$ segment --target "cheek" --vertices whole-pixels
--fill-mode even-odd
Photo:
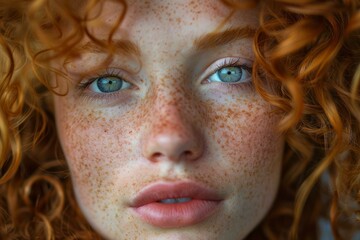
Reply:
[[[216,159],[212,171],[211,175],[213,179],[217,179],[218,186],[226,186],[231,193],[232,197],[227,206],[231,210],[229,215],[224,222],[225,226],[219,224],[220,227],[232,226],[237,229],[236,223],[241,225],[243,229],[253,229],[263,218],[271,206],[275,198],[281,174],[281,165],[283,153],[283,138],[276,128],[281,117],[271,113],[271,107],[259,99],[254,99],[250,101],[244,101],[239,105],[212,105],[213,107],[207,111],[213,114],[208,116],[211,124],[208,141],[210,146],[214,149],[212,158]]]
[[[281,116],[271,113],[271,107],[262,100],[257,98],[244,101],[240,105],[233,104],[228,107],[226,105],[216,106],[208,111],[215,114],[209,116],[210,122],[209,134],[215,143],[214,146],[217,150],[217,152],[228,159],[230,164],[235,166],[245,164],[252,168],[259,168],[272,162],[275,157],[282,153],[282,138],[280,134],[277,130],[277,125]]]
[[[114,189],[119,187],[113,184],[120,181],[116,178],[126,178],[126,170],[129,163],[132,163],[135,158],[135,153],[134,144],[136,140],[134,133],[138,131],[139,125],[136,119],[141,118],[134,113],[126,114],[121,119],[117,118],[109,117],[109,112],[105,113],[100,110],[92,110],[85,108],[78,107],[73,103],[64,99],[58,99],[55,101],[56,107],[56,118],[60,141],[70,170],[76,194],[81,205],[94,206],[101,202],[107,202],[108,196],[113,195]]]
[[[244,213],[238,213],[241,215],[247,212],[251,215],[254,215],[270,206],[275,196],[281,172],[281,162],[283,154],[283,138],[277,130],[277,126],[280,119],[279,115],[271,113],[273,109],[261,99],[255,98],[250,101],[244,101],[239,105],[223,105],[219,106],[213,105],[214,107],[207,112],[215,113],[209,117],[211,124],[208,140],[214,150],[213,154],[216,161],[215,170],[217,179],[224,184],[231,181],[232,192],[235,194],[240,193],[237,204],[236,202],[233,209],[242,209]],[[243,203],[243,207],[238,206]]]

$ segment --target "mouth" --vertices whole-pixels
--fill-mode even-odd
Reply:
[[[137,216],[148,224],[158,227],[165,228],[177,228],[196,224],[205,220],[215,213],[223,199],[217,192],[194,182],[183,182],[171,183],[161,182],[159,183],[151,184],[140,191],[133,200],[131,206]]]
[[[187,202],[192,201],[192,198],[182,197],[184,198],[173,198],[163,199],[157,202],[160,202],[158,203],[168,204],[183,203]]]

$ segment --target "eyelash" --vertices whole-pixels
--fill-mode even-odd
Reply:
[[[218,64],[217,63],[216,69],[212,72],[214,73],[219,70],[225,67],[232,67],[236,66],[239,67],[243,67],[247,70],[252,70],[252,67],[250,67],[244,64],[239,64],[240,58],[230,58],[232,59],[226,58],[222,63]]]

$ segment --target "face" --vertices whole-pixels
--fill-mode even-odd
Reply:
[[[280,117],[272,113],[273,108],[256,93],[251,81],[251,68],[254,57],[252,50],[251,28],[257,28],[258,9],[237,11],[227,20],[232,11],[219,1],[158,1],[129,1],[125,20],[113,35],[119,49],[109,62],[102,64],[106,54],[94,49],[88,40],[84,39],[81,55],[67,62],[65,71],[72,80],[66,84],[65,79],[58,78],[61,88],[69,87],[68,95],[54,97],[57,127],[61,144],[69,166],[77,200],[84,214],[94,229],[107,239],[242,239],[254,229],[264,217],[271,206],[276,194],[280,175],[283,141],[276,129]],[[109,29],[123,9],[121,5],[109,2],[105,4],[99,16],[100,21],[90,26],[90,31],[99,39],[106,39]],[[131,55],[125,49],[133,49]]]

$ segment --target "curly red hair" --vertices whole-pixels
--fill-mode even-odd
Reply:
[[[349,239],[357,230],[355,223],[360,220],[360,83],[360,0],[283,0],[251,1],[221,0],[234,10],[258,6],[260,10],[260,24],[253,41],[255,57],[253,80],[256,91],[284,117],[278,126],[285,137],[286,142],[280,188],[274,205],[264,220],[250,235],[247,239],[317,239],[317,224],[320,218],[329,219],[335,239]],[[118,1],[125,7],[110,32],[106,42],[99,40],[89,32],[87,24],[97,18],[92,11],[99,1],[63,1],[36,0],[32,1],[3,1],[0,5],[0,78],[0,239],[100,239],[96,232],[92,230],[80,211],[75,200],[67,167],[57,138],[51,100],[51,95],[57,84],[50,81],[52,74],[65,74],[55,70],[48,64],[49,60],[74,54],[73,50],[85,36],[112,53],[112,36],[121,23],[126,13],[126,1]],[[62,31],[62,24],[72,26],[68,32]],[[330,181],[322,181],[326,177]]]

